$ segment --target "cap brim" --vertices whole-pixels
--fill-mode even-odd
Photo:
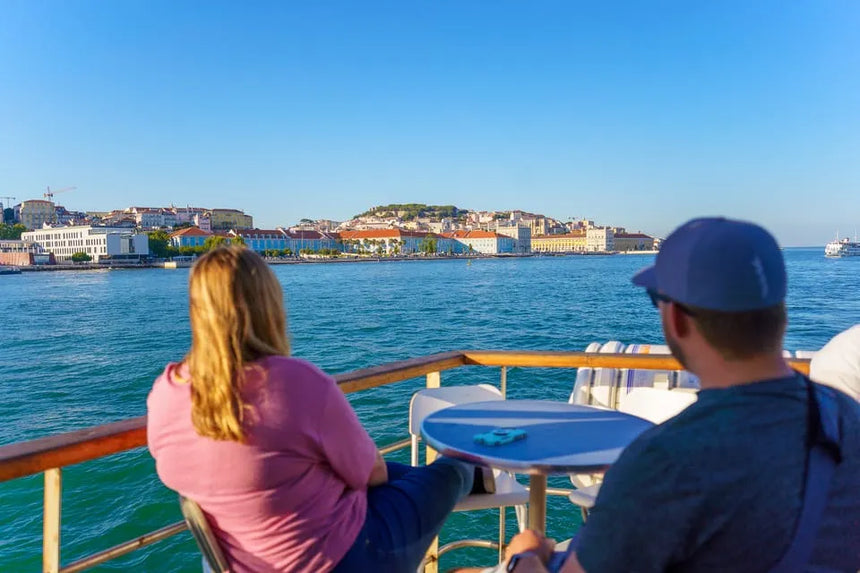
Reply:
[[[635,274],[632,279],[633,284],[648,289],[657,289],[657,280],[655,266],[651,266],[644,269]]]

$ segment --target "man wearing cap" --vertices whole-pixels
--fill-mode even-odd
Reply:
[[[682,225],[665,240],[653,266],[638,273],[632,282],[645,289],[660,314],[665,338],[675,357],[702,382],[697,402],[672,419],[643,433],[607,472],[596,503],[561,571],[598,573],[629,571],[860,571],[860,405],[845,394],[816,385],[788,367],[782,356],[786,317],[786,274],[782,254],[773,236],[756,224],[719,218],[701,218]],[[550,542],[529,531],[511,541],[518,555],[507,562],[511,571],[543,571]]]

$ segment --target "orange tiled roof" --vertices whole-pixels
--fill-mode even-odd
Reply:
[[[479,230],[466,231],[462,230],[457,230],[452,232],[442,234],[443,238],[462,239],[501,238],[511,238],[494,232]]]
[[[212,234],[196,227],[186,227],[170,234],[170,237],[183,236],[209,236]]]

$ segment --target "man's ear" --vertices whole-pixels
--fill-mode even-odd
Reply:
[[[667,303],[667,319],[670,325],[675,338],[684,338],[690,335],[692,327],[689,316],[676,304],[673,302]]]

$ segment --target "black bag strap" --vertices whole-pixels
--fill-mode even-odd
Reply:
[[[820,520],[826,506],[834,472],[841,460],[838,406],[833,391],[805,379],[808,392],[808,416],[809,440],[803,503],[792,542],[780,561],[770,573],[794,573],[803,571],[810,559]]]

